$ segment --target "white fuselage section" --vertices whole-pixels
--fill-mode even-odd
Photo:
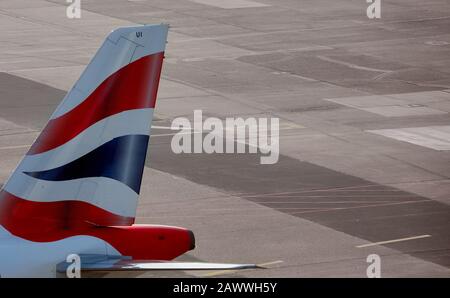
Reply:
[[[118,254],[118,252],[103,240],[89,236],[76,236],[53,242],[47,242],[45,243],[28,241],[10,234],[10,233],[0,226],[0,277],[57,277],[56,266],[59,263],[65,261],[68,255],[73,254]]]

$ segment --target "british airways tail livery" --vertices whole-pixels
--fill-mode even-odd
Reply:
[[[185,228],[151,225],[134,225],[137,205],[149,139],[152,117],[155,105],[168,30],[168,26],[164,24],[120,28],[110,33],[79,79],[61,102],[38,138],[0,191],[0,277],[55,277],[67,268],[66,257],[75,253],[81,257],[80,269],[87,271],[197,269],[236,269],[257,267],[251,264],[188,263],[169,261],[194,248],[195,244],[193,233]]]

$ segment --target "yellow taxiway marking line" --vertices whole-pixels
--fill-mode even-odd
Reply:
[[[224,270],[211,272],[200,276],[201,277],[211,277],[220,275],[233,273],[246,270],[255,270],[253,269],[243,269],[241,270]],[[275,261],[265,263],[257,264],[257,266],[262,267],[264,267],[276,264],[282,263],[285,261],[279,260]]]
[[[372,243],[356,246],[358,248],[362,248],[367,247],[380,245],[392,243],[407,241],[412,240],[426,238],[431,237],[431,235],[420,235],[418,236],[410,237],[384,241]]]

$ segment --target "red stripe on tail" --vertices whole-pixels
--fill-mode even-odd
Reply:
[[[143,57],[127,65],[110,76],[97,87],[83,102],[67,113],[58,118],[50,120],[40,135],[27,154],[30,155],[41,153],[55,148],[69,141],[87,128],[99,121],[112,115],[128,110],[146,108],[154,108],[155,105],[163,59],[164,54],[162,52]]]
[[[15,196],[1,189],[0,194],[0,224],[10,231],[14,231],[14,234],[26,239],[31,238],[37,241],[52,241],[56,239],[50,233],[56,230],[66,230],[74,228],[81,228],[94,225],[101,225],[105,226],[112,225],[122,225],[127,226],[134,223],[134,218],[117,215],[96,206],[83,201],[69,200],[65,201],[45,202],[38,202],[26,200]]]

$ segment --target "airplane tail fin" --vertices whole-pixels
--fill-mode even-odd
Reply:
[[[42,132],[15,171],[0,192],[0,224],[15,234],[25,233],[33,226],[42,228],[47,225],[65,227],[86,223],[98,225],[132,225],[134,221],[149,138],[168,30],[168,26],[164,24],[120,28],[110,33],[79,79],[61,102]]]

